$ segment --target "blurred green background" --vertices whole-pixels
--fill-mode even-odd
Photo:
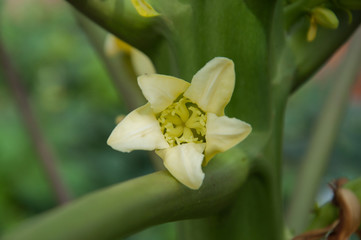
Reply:
[[[77,198],[95,190],[129,179],[153,172],[153,168],[146,152],[138,151],[131,154],[126,154],[115,151],[106,145],[106,140],[115,125],[116,115],[127,113],[122,100],[118,97],[101,61],[74,19],[71,7],[61,0],[1,0],[0,5],[0,35],[22,79],[27,92],[32,109],[48,143],[54,152],[60,173],[73,198]],[[12,94],[0,69],[0,234],[13,227],[21,221],[52,208],[57,204],[39,161]],[[291,193],[299,164],[308,146],[313,127],[332,82],[325,80],[341,57],[338,57],[320,74],[290,97],[285,121],[284,142],[284,191],[286,204]],[[354,178],[361,175],[361,85],[359,81],[354,88],[341,130],[331,157],[331,162],[323,181],[323,185],[334,178],[344,176]],[[175,225],[171,223],[149,229],[130,237],[131,240],[142,239],[175,239]]]
[[[335,69],[340,64],[347,49],[348,45],[347,43],[340,48],[328,62],[313,78],[290,97],[287,107],[285,120],[284,139],[284,168],[283,175],[284,191],[286,203],[290,195],[296,179],[300,164],[309,146],[309,142],[315,128],[315,124],[330,92],[336,80],[337,81],[342,81],[342,79],[333,79],[336,70]],[[331,191],[326,185],[336,178],[345,177],[350,179],[354,179],[361,176],[361,68],[349,95],[348,105],[342,118],[340,129],[333,148],[330,154],[329,165],[326,169],[321,184],[322,186],[318,195],[317,199],[319,203],[323,203],[331,198]]]

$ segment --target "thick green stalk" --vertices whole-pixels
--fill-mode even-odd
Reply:
[[[268,166],[261,166],[264,162],[257,164],[257,170],[252,173],[245,183],[237,193],[237,197],[232,204],[217,215],[202,219],[198,219],[181,222],[179,235],[179,239],[192,240],[192,239],[207,240],[230,239],[260,239],[278,240],[282,239],[282,233],[283,221],[281,215],[276,213],[282,213],[281,202],[279,195],[279,188],[274,175],[271,171],[272,167]]]
[[[282,204],[280,190],[280,172],[281,160],[280,156],[282,129],[283,108],[288,94],[289,83],[285,84],[284,66],[278,66],[283,50],[283,31],[281,21],[280,4],[275,1],[225,1],[211,0],[206,2],[200,1],[190,1],[189,11],[184,11],[182,15],[172,15],[173,8],[162,5],[162,1],[154,1],[152,6],[165,15],[171,16],[172,28],[166,42],[162,42],[163,50],[149,54],[160,73],[168,73],[190,81],[197,70],[214,57],[219,56],[227,57],[235,61],[236,81],[235,91],[229,106],[226,110],[229,114],[250,123],[253,128],[253,132],[245,142],[240,144],[250,157],[256,159],[255,163],[257,171],[252,172],[244,187],[239,190],[235,202],[219,214],[206,219],[186,221],[182,222],[180,235],[180,239],[244,239],[261,240],[265,239],[280,240],[282,233]],[[169,61],[175,65],[167,64]]]
[[[82,13],[110,32],[114,33],[115,35],[141,50],[153,46],[159,37],[158,34],[155,30],[156,23],[159,18],[147,18],[141,17],[135,9],[130,0],[129,1],[107,0],[66,0]]]
[[[326,101],[318,120],[307,152],[301,166],[296,185],[291,202],[287,219],[289,227],[297,233],[302,232],[308,221],[309,212],[314,203],[316,194],[318,190],[322,177],[328,164],[330,155],[338,134],[346,109],[348,101],[350,89],[357,78],[361,64],[361,31],[358,31],[357,35],[355,35],[350,45],[346,56],[336,71],[334,85]]]
[[[4,236],[3,240],[21,240],[58,239],[77,240],[81,239],[94,240],[114,239],[127,236],[137,231],[156,224],[183,219],[209,216],[215,214],[230,204],[235,197],[235,193],[247,178],[251,166],[250,161],[240,154],[236,156],[212,161],[205,169],[206,176],[202,187],[198,191],[190,190],[178,182],[165,171],[159,172],[135,179],[91,194],[40,216],[26,223]]]

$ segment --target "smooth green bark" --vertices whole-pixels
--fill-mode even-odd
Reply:
[[[130,1],[105,0],[68,0],[74,7],[94,21],[108,30],[115,33],[121,38],[128,42],[132,43],[132,45],[140,49],[152,46],[159,36],[158,35],[157,31],[154,30],[156,19],[144,18],[138,14]]]
[[[175,180],[169,173],[162,171],[132,180],[101,190],[79,199],[64,206],[51,211],[31,220],[4,236],[3,240],[37,240],[42,239],[77,240],[82,239],[93,240],[100,240],[113,239],[127,236],[140,230],[153,225],[176,220],[209,216],[219,212],[230,204],[235,197],[235,193],[247,178],[252,164],[242,153],[238,152],[236,156],[219,159],[210,163],[205,169],[206,177],[203,185],[198,191],[190,190]]]

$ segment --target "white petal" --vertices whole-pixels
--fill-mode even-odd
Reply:
[[[125,53],[129,54],[132,48],[130,45],[111,34],[107,34],[106,39],[105,37],[104,50],[105,54],[109,57],[112,57],[116,55],[121,52],[125,52]]]
[[[188,143],[169,148],[168,149],[158,150],[156,152],[163,160],[165,166],[172,175],[180,182],[190,188],[195,190],[200,188],[204,178],[204,174],[201,167],[203,161],[204,155],[202,154],[205,148],[205,144]]]
[[[191,85],[184,94],[184,96],[190,99],[197,104],[203,111],[208,112],[214,113],[219,116],[224,115],[224,109],[230,100],[234,89],[235,79],[235,74],[233,61],[229,59],[221,57],[216,57],[210,61],[201,69],[195,74],[192,80]]]
[[[117,54],[119,50],[116,45],[115,41],[115,37],[113,35],[109,34],[108,34],[105,39],[104,46],[104,51],[107,56],[113,56]]]
[[[156,74],[150,74],[148,75],[143,75],[138,77],[138,83],[145,97],[149,102],[154,112],[158,113],[162,111],[167,107],[174,102],[175,99],[179,96],[188,88],[190,84],[183,80],[173,77],[164,75]]]
[[[139,50],[131,46],[130,45],[111,34],[107,34],[106,38],[105,39],[104,50],[106,55],[110,57],[114,56],[121,52],[123,52],[130,55],[131,62],[135,72],[137,76],[145,74],[151,74],[156,73],[154,66],[152,62],[148,56]]]
[[[156,119],[149,104],[147,104],[141,107],[140,107],[133,111],[124,118],[116,127],[112,132],[107,141],[107,144],[111,146],[113,149],[118,150],[124,152],[129,152],[133,150],[146,150],[163,149],[169,147],[161,131],[159,123]]]
[[[248,136],[252,129],[251,125],[235,118],[228,118],[227,116],[223,116],[219,117],[212,113],[207,113],[206,133],[206,137],[205,160],[204,165],[206,165],[212,157],[219,152],[223,152],[229,149],[237,144],[243,140]]]
[[[135,48],[132,48],[130,52],[131,62],[137,76],[145,74],[151,74],[156,73],[154,66],[152,62],[149,57],[142,52]]]

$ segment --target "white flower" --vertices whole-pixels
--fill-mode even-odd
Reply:
[[[154,150],[163,160],[165,166],[176,179],[191,189],[199,189],[204,179],[204,174],[202,170],[202,163],[204,167],[217,153],[228,150],[246,138],[251,131],[251,125],[237,119],[224,116],[224,109],[230,100],[234,89],[235,80],[234,63],[229,59],[221,57],[216,57],[195,74],[191,84],[183,80],[174,77],[157,74],[141,75],[138,79],[138,83],[148,103],[131,112],[116,127],[111,134],[107,142],[112,148],[124,152],[129,152],[136,149],[143,150]]]

